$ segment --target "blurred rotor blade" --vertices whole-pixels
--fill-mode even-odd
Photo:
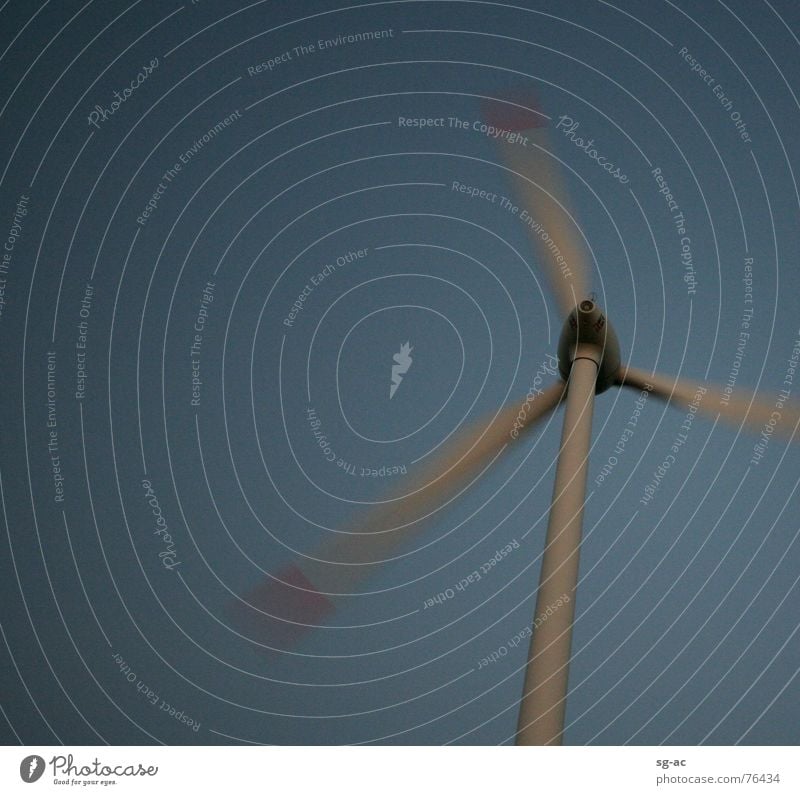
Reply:
[[[518,217],[533,241],[564,317],[571,312],[580,300],[589,297],[590,283],[587,252],[580,238],[556,158],[548,153],[553,151],[547,129],[548,119],[539,109],[538,104],[529,92],[484,102],[483,116],[485,122],[493,128],[492,135],[503,163],[513,173],[509,175],[519,207]]]
[[[622,366],[619,371],[618,384],[648,390],[661,399],[685,406],[696,406],[697,410],[713,418],[719,414],[721,418],[729,423],[746,426],[750,431],[761,431],[770,426],[769,434],[776,433],[787,437],[792,434],[800,418],[800,408],[795,402],[779,401],[777,396],[770,400],[756,394],[743,394],[743,389],[729,395],[723,386],[698,383],[665,375],[650,374],[643,370]]]
[[[269,648],[284,648],[295,644],[306,632],[335,613],[337,597],[356,593],[359,583],[374,572],[375,566],[390,557],[393,550],[406,543],[428,526],[427,522],[446,502],[463,488],[507,445],[522,437],[525,432],[557,406],[565,393],[566,385],[558,381],[529,399],[509,404],[493,417],[476,423],[447,442],[438,456],[405,482],[403,491],[387,502],[368,510],[364,517],[345,529],[348,534],[337,534],[312,553],[267,579],[229,606],[229,618],[237,630]]]

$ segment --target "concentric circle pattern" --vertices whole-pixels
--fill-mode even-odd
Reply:
[[[576,609],[564,740],[570,744],[793,744],[800,743],[798,445],[792,408],[800,397],[799,13],[793,2],[381,0],[216,3],[205,0],[8,0],[0,5],[0,333],[1,669],[0,736],[5,744],[500,744],[513,742],[531,631],[572,599]],[[611,389],[596,398],[577,591],[533,615],[564,409],[547,412],[527,434],[520,431],[543,392],[559,380],[557,346],[564,320],[562,293],[586,281],[618,334],[624,364],[700,385],[667,403],[647,389]],[[771,408],[767,421],[729,422],[725,404],[754,394]],[[506,422],[497,445],[481,433]]]

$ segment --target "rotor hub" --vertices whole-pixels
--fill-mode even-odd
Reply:
[[[592,299],[583,299],[570,313],[561,332],[558,348],[559,369],[564,381],[568,380],[573,361],[577,358],[591,358],[598,366],[596,393],[601,393],[614,383],[621,363],[619,342],[615,333],[598,305]]]

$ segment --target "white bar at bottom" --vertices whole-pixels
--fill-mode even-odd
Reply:
[[[323,793],[331,795],[403,795],[438,792],[492,795],[499,793],[613,793],[617,795],[670,792],[757,793],[800,793],[800,755],[794,747],[515,747],[280,747],[276,746],[84,747],[30,747],[0,748],[0,788],[2,792],[86,791],[168,793],[188,792],[201,793]],[[22,773],[30,770],[32,756],[45,761],[41,777],[31,784],[23,780]]]

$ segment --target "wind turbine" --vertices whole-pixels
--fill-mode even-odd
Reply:
[[[584,504],[595,395],[617,385],[645,389],[664,401],[697,406],[698,412],[758,430],[771,420],[775,406],[765,399],[734,394],[725,404],[694,401],[701,385],[623,365],[617,335],[589,291],[588,262],[547,138],[545,119],[532,102],[498,99],[486,103],[483,116],[495,129],[509,132],[496,138],[500,158],[511,179],[521,207],[527,210],[531,223],[526,225],[565,319],[558,346],[560,380],[539,392],[519,421],[521,401],[513,402],[465,429],[444,445],[440,454],[366,516],[301,560],[270,577],[230,605],[229,614],[237,630],[268,650],[294,645],[304,633],[332,616],[340,597],[356,594],[361,581],[397,547],[421,532],[429,518],[471,484],[499,454],[563,402],[565,411],[534,617],[549,616],[532,632],[516,734],[517,745],[558,745],[562,744]],[[800,406],[783,404],[774,432],[791,436],[800,418]]]

